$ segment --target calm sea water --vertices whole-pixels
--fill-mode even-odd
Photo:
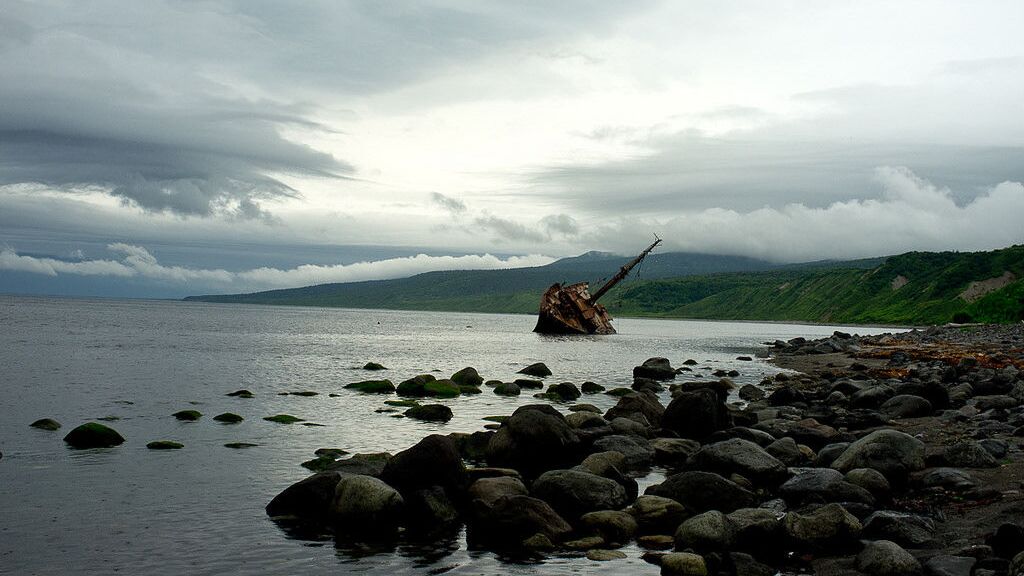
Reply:
[[[736,361],[737,355],[751,355],[763,341],[830,334],[836,327],[776,324],[617,319],[618,335],[603,337],[545,337],[531,333],[534,318],[527,316],[244,306],[160,301],[74,300],[0,296],[0,569],[3,574],[269,574],[332,573],[575,574],[596,569],[585,557],[561,556],[534,565],[508,564],[488,552],[467,551],[462,535],[430,547],[400,545],[391,553],[367,554],[336,548],[333,542],[292,539],[265,516],[264,505],[281,490],[309,474],[300,465],[319,447],[339,447],[354,452],[398,451],[428,434],[482,430],[484,416],[509,414],[519,405],[538,401],[526,394],[514,400],[490,393],[447,401],[456,415],[448,424],[429,424],[375,412],[387,397],[361,395],[342,390],[344,384],[381,375],[358,369],[368,361],[381,362],[390,369],[382,375],[396,382],[427,371],[444,377],[465,366],[475,366],[486,379],[513,379],[517,370],[532,362],[545,361],[554,373],[549,382],[592,380],[608,387],[630,385],[631,368],[651,356],[667,356],[676,366],[691,357],[707,368],[739,369],[738,384],[753,383],[778,370],[762,361]],[[61,437],[74,426],[104,416],[128,440],[116,449],[68,450]],[[600,566],[611,574],[656,573],[635,548],[626,548],[629,559]],[[274,425],[261,417],[286,412],[325,426]],[[161,439],[180,441],[186,448],[176,451],[149,451],[144,444]],[[27,425],[46,416],[65,425],[59,432],[39,431]],[[182,409],[198,409],[205,417],[194,423],[179,422],[170,415]],[[236,426],[219,424],[210,417],[229,410],[247,418]],[[600,394],[580,399],[606,409],[615,399]],[[252,442],[260,446],[240,451],[223,447],[226,442]],[[252,400],[224,396],[241,387],[256,393]],[[315,397],[281,396],[278,392],[318,391]],[[658,480],[657,470],[640,485]],[[846,328],[863,334],[882,330]]]

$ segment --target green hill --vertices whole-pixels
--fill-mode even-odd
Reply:
[[[930,253],[914,252],[891,257],[872,269],[844,269],[790,270],[743,274],[722,274],[690,278],[658,280],[632,285],[612,293],[604,303],[613,314],[689,318],[802,321],[828,323],[934,324],[953,321],[1008,322],[1024,320],[1024,246],[1015,246],[993,252],[963,253],[950,252]]]
[[[928,324],[954,321],[1010,322],[1024,319],[1024,245],[988,252],[914,252],[887,258],[781,266],[746,258],[673,253],[651,255],[642,265],[641,279],[631,278],[608,293],[602,300],[614,316],[625,316],[796,321],[835,323]],[[248,294],[189,297],[190,300],[268,304],[452,311],[535,313],[542,291],[553,282],[589,281],[596,286],[629,259],[601,253],[589,253],[541,267],[509,270],[433,272],[396,280],[321,285]]]

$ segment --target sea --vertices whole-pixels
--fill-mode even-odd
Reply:
[[[441,401],[451,407],[455,417],[444,425],[402,418],[383,403],[392,396],[364,395],[344,389],[345,383],[382,378],[398,382],[424,372],[443,378],[466,366],[475,367],[484,378],[511,381],[525,365],[544,361],[554,373],[546,383],[592,381],[609,388],[631,385],[631,368],[654,356],[666,357],[677,367],[690,358],[698,364],[679,378],[710,378],[712,370],[737,370],[736,385],[755,384],[780,370],[756,354],[776,339],[826,336],[837,330],[863,334],[884,332],[884,328],[620,318],[615,336],[556,337],[533,334],[533,316],[219,304],[174,301],[83,299],[0,296],[0,574],[144,574],[148,576],[192,574],[581,574],[598,570],[610,574],[658,573],[635,545],[623,549],[628,558],[598,565],[576,553],[527,562],[467,548],[464,530],[432,543],[399,542],[387,550],[357,548],[323,535],[294,535],[268,518],[263,508],[279,491],[311,474],[299,465],[324,446],[354,453],[403,450],[429,434],[484,430],[486,416],[507,415],[524,404],[544,402],[566,413],[569,405],[534,399],[528,392],[517,398],[500,397],[485,387],[482,394]],[[76,425],[99,419],[124,435],[125,443],[112,449],[71,450],[61,438]],[[282,425],[262,419],[283,412],[322,426]],[[612,396],[596,393],[579,399],[605,410],[616,403]],[[51,417],[64,425],[56,433],[29,427],[30,422]],[[181,450],[154,451],[145,446],[156,439],[184,443]],[[181,422],[171,415],[190,408],[204,414],[197,422]],[[211,417],[228,411],[246,418],[239,424],[220,424]],[[637,480],[642,487],[662,480],[665,471],[655,469]],[[372,361],[388,367],[382,372],[366,372],[361,366]],[[253,399],[226,396],[239,388],[252,391]],[[226,448],[233,442],[257,444],[249,449]],[[284,394],[316,391],[315,397]]]

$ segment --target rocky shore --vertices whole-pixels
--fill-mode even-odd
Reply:
[[[399,539],[429,541],[466,526],[468,545],[513,557],[577,554],[599,562],[624,557],[622,547],[637,545],[655,570],[667,575],[767,575],[785,573],[993,576],[1024,573],[1024,454],[1019,447],[1024,430],[1024,325],[937,328],[869,337],[839,333],[822,340],[795,339],[767,344],[775,364],[794,370],[736,390],[729,378],[701,378],[664,358],[653,358],[633,369],[634,385],[606,412],[584,403],[574,385],[557,384],[539,392],[569,408],[565,415],[549,403],[522,406],[488,431],[428,436],[399,454],[358,454],[340,460],[324,459],[317,473],[285,489],[267,505],[267,513],[286,530],[331,531],[337,540],[371,547]],[[664,481],[641,490],[637,482],[653,465],[668,470]],[[405,384],[405,391],[427,389],[428,382]],[[502,386],[481,381],[455,387]]]

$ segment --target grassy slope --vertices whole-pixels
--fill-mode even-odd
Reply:
[[[991,322],[1017,321],[1024,317],[1024,245],[991,252],[975,253],[910,253],[893,257],[871,270],[845,269],[728,274],[691,278],[653,281],[626,287],[604,302],[614,314],[700,318],[866,323],[942,323],[951,321],[956,314],[966,314],[958,319]],[[1001,276],[1005,270],[1013,272],[1019,279],[1006,288],[989,294],[973,303],[964,302],[958,296],[970,282]],[[903,275],[908,283],[897,290],[892,289],[892,280]]]

